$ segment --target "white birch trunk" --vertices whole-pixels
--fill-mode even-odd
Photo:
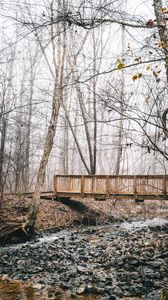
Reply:
[[[65,50],[65,34],[64,32],[63,39],[63,45],[59,44],[58,47],[59,47],[58,52],[57,60],[59,63],[57,70],[56,78],[54,86],[53,98],[52,103],[52,110],[49,124],[45,141],[44,148],[39,167],[35,187],[32,203],[30,207],[24,223],[22,227],[24,231],[28,232],[33,231],[37,215],[39,200],[45,177],[45,173],[50,154],[52,149],[56,130],[59,113],[60,107],[62,103],[63,97],[63,80],[64,72]]]

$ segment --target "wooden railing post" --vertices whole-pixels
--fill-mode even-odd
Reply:
[[[58,183],[58,178],[56,174],[54,177],[54,193],[56,197],[57,195],[58,185],[57,187]]]
[[[91,180],[91,193],[93,193],[94,189],[95,175],[92,175]]]
[[[67,183],[68,191],[71,191],[72,183],[73,177],[67,177]]]
[[[83,180],[85,180],[83,175],[82,177],[81,175],[81,197],[84,198],[84,185],[85,181]]]
[[[163,186],[162,184],[163,194],[166,195],[167,195],[167,188],[166,183],[167,179],[166,181],[166,175],[164,175],[163,178]]]
[[[106,194],[109,199],[110,190],[109,181],[109,176],[106,176]]]
[[[137,176],[134,176],[133,185],[133,191],[135,199],[136,201],[137,197]]]

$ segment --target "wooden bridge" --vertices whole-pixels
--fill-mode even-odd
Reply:
[[[88,175],[84,176],[76,175],[54,175],[54,196],[59,197],[93,197],[98,200],[104,200],[109,197],[122,198],[132,198],[136,200],[141,199],[163,199],[168,200],[168,175],[125,175],[117,176],[109,175],[111,176],[101,175]]]

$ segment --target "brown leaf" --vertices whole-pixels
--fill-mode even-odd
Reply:
[[[147,28],[152,28],[154,24],[154,23],[152,19],[149,19],[146,24]]]
[[[138,79],[138,75],[134,75],[132,78],[133,82],[134,81]]]

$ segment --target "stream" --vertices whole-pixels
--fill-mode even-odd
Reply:
[[[162,288],[167,285],[168,277],[168,219],[155,218],[151,219],[109,224],[104,226],[84,227],[73,228],[42,236],[35,241],[29,242],[22,244],[6,246],[0,248],[0,300],[69,300],[73,299],[82,300],[116,300],[127,299],[138,300],[142,299],[147,300],[159,300]]]

